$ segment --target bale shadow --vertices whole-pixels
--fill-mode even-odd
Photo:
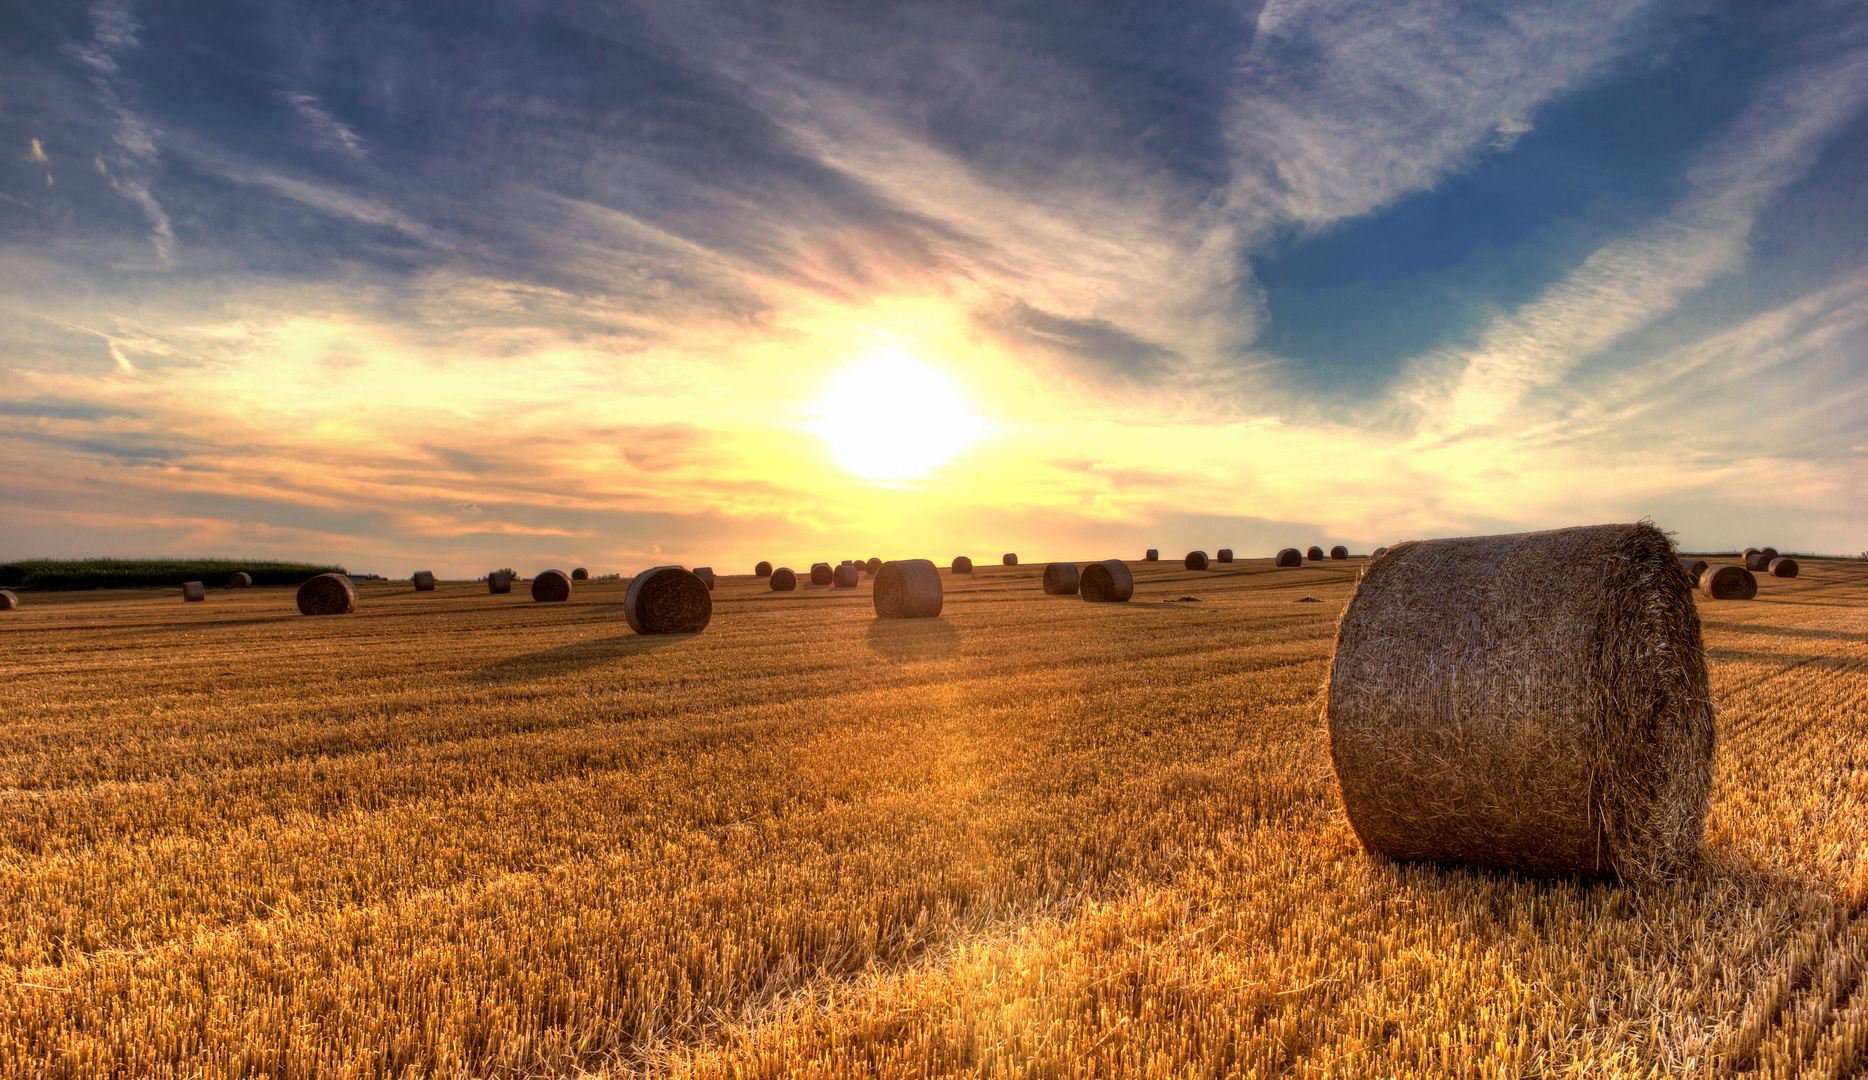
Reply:
[[[668,634],[646,635],[630,633],[606,638],[586,640],[505,658],[482,667],[475,676],[482,681],[507,682],[580,671],[615,660],[638,655],[690,640],[699,634]]]
[[[959,636],[953,627],[944,617],[908,619],[874,619],[868,624],[867,639],[872,650],[881,655],[897,659],[915,659],[953,656],[959,653]]]

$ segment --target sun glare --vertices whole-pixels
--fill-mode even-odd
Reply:
[[[898,354],[876,355],[841,372],[815,409],[819,418],[810,428],[826,440],[842,465],[855,475],[876,480],[918,479],[950,459],[986,430],[984,422],[974,414],[945,371]]]

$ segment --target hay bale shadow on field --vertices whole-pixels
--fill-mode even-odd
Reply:
[[[616,636],[586,640],[504,658],[484,666],[474,675],[480,681],[504,683],[527,681],[572,673],[670,646],[701,636],[700,632],[685,634],[640,635],[632,632]]]
[[[867,625],[867,640],[871,649],[880,655],[895,659],[920,659],[958,656],[960,639],[952,624],[944,617],[936,616],[927,618],[882,618],[871,620]]]

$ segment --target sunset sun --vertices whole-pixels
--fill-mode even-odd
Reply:
[[[986,430],[945,371],[896,353],[877,354],[841,372],[815,408],[817,420],[809,427],[826,440],[842,465],[853,474],[873,480],[906,480],[918,478],[948,461]]]

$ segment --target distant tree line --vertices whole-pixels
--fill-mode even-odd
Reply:
[[[42,559],[0,564],[0,588],[56,591],[117,588],[178,587],[186,581],[201,581],[211,588],[225,587],[231,574],[242,570],[251,575],[254,586],[295,586],[321,573],[348,573],[342,566],[273,561],[246,561],[215,559],[135,560],[111,559],[60,560]]]

